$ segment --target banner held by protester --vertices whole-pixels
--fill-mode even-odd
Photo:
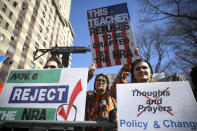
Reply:
[[[121,65],[129,63],[133,63],[131,62],[138,57],[134,55],[134,51],[136,47],[134,40],[134,36],[132,30],[128,9],[126,3],[121,3],[123,4],[119,4],[106,7],[89,10],[87,12],[90,37],[91,46],[93,63],[96,63],[98,69],[99,68],[108,67],[116,65]]]
[[[146,83],[124,84],[117,84],[117,97],[118,123],[118,131],[129,131],[131,130],[136,131],[142,130],[151,131],[159,130],[160,131],[190,131],[197,130],[197,104],[193,95],[189,82],[160,82]]]
[[[46,120],[69,121],[84,121],[85,104],[86,98],[87,81],[87,77],[88,69],[84,68],[77,68],[73,69],[65,68],[67,69],[30,70],[11,70],[8,77],[0,96],[0,122],[8,120]]]

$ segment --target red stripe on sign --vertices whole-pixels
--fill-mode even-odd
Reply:
[[[131,50],[129,46],[129,41],[126,41],[128,39],[126,31],[126,23],[123,23],[122,26],[122,30],[123,38],[125,41],[127,43],[124,43],[125,54],[128,55],[126,54],[131,54],[127,51],[131,51]],[[131,56],[127,56],[127,63],[132,63],[132,57]]]
[[[106,65],[107,67],[111,66],[111,59],[110,59],[110,54],[109,54],[109,46],[107,46],[107,44],[106,44],[106,46],[104,46],[104,51],[105,53],[104,54],[105,54],[105,56],[104,59],[106,60]],[[104,29],[103,29],[103,34],[104,36],[103,36],[103,41],[104,43],[108,43],[108,39],[107,39],[107,29],[106,28],[107,28],[107,26],[104,27]],[[105,44],[104,44],[105,45]]]
[[[100,54],[100,50],[99,39],[98,35],[95,33],[94,34],[94,42],[97,48],[95,48],[96,56],[96,60],[97,58],[96,62],[97,68],[102,68],[102,65],[99,54]]]
[[[116,32],[114,28],[115,25],[113,25],[115,24],[111,25],[112,30],[112,34],[113,42],[114,52],[113,57],[115,57],[115,64],[117,65],[121,65],[121,61],[119,55],[118,56],[119,46],[116,36],[117,38],[116,33]],[[116,54],[117,54],[117,55],[116,56]]]

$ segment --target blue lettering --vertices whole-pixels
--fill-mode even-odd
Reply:
[[[14,87],[12,91],[11,95],[9,99],[9,103],[67,103],[68,95],[69,86],[30,86],[28,87]]]
[[[123,123],[124,125],[126,121],[124,120],[120,120],[120,127],[122,127]]]
[[[131,122],[128,122],[126,123],[127,127],[131,127]]]
[[[142,127],[142,122],[138,122],[138,127]]]
[[[163,124],[165,127],[170,127],[169,122],[169,120],[165,120],[164,119]],[[167,123],[168,121],[168,125]]]

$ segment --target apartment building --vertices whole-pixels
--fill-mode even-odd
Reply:
[[[71,0],[1,0],[0,3],[0,56],[8,56],[7,59],[0,63],[0,84],[5,81],[10,69],[42,69],[46,61],[50,54],[48,53],[42,56],[36,60],[33,59],[34,52],[36,51],[36,48],[41,49],[49,49],[55,46],[73,46],[73,39],[75,35],[70,22],[69,19],[70,16]],[[71,56],[69,62],[69,67],[71,63]],[[41,55],[39,52],[37,55]]]

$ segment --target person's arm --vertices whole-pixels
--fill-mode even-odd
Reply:
[[[118,74],[115,79],[113,83],[113,84],[110,89],[111,89],[111,93],[114,98],[116,98],[116,84],[126,84],[127,82],[127,76],[128,76],[131,69],[131,64],[125,64],[118,73]]]
[[[94,75],[94,73],[96,69],[96,65],[94,63],[90,65],[88,73],[88,78],[87,82],[89,82],[92,78]]]
[[[111,89],[111,93],[114,98],[116,98],[116,84],[126,84],[127,82],[127,75],[128,77],[130,70],[131,72],[131,64],[125,64],[118,73],[118,74],[115,79],[113,83],[113,84],[110,89]],[[140,52],[138,48],[136,48],[134,53],[136,54],[134,55],[140,56]]]

